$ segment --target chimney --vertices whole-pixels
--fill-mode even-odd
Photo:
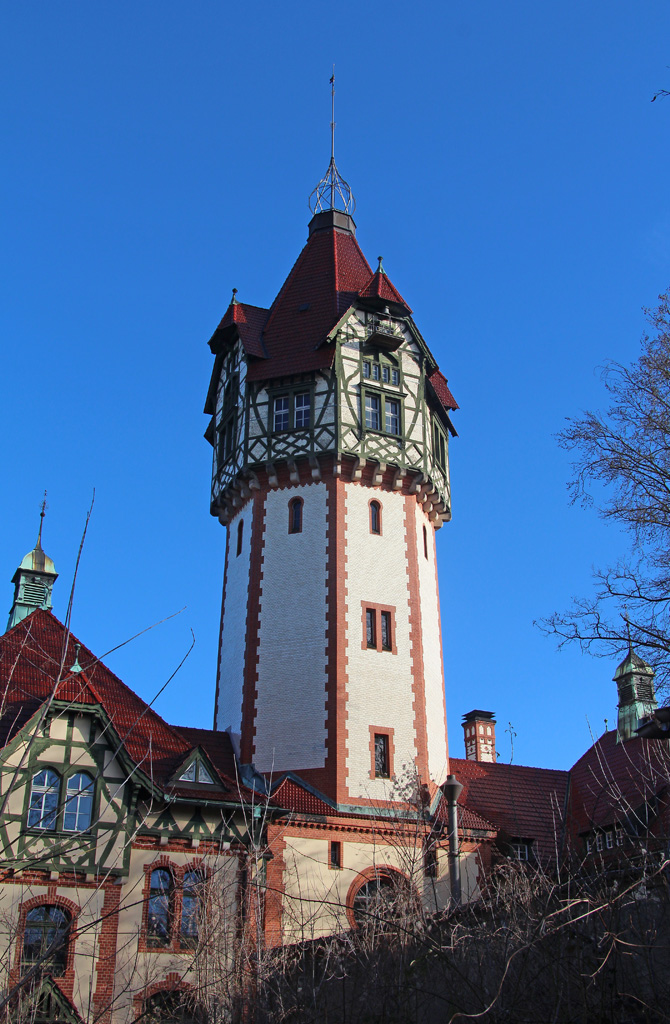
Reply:
[[[496,721],[492,712],[477,710],[473,710],[463,716],[463,723],[466,755],[466,759],[485,762],[496,762],[495,729]]]

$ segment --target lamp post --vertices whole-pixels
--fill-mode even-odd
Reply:
[[[461,905],[461,884],[459,850],[457,801],[463,787],[452,773],[447,779],[442,788],[447,800],[448,808],[449,850],[451,896],[457,907]]]

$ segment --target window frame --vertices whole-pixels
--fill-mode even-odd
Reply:
[[[242,552],[243,544],[244,523],[244,519],[242,517],[239,522],[237,527],[236,550],[236,558],[240,556]]]
[[[370,780],[391,781],[394,776],[394,758],[395,754],[394,743],[394,728],[383,726],[369,725],[370,773]],[[386,741],[386,754],[388,775],[377,774],[376,765],[376,743],[377,737],[384,737]]]
[[[314,429],[315,413],[315,387],[314,382],[310,381],[299,384],[295,384],[282,388],[276,387],[268,390],[268,432],[270,436],[279,435],[294,432],[306,432]],[[309,401],[309,424],[296,426],[296,398],[307,394]],[[275,405],[277,401],[286,398],[288,402],[287,417],[287,427],[275,428]]]
[[[297,534],[302,533],[303,523],[304,499],[299,496],[294,496],[289,500],[288,505],[289,512],[288,529],[288,534]],[[297,526],[295,522],[295,512],[299,508],[299,520]]]
[[[369,500],[368,504],[369,512],[369,531],[371,535],[378,536],[382,536],[382,515],[383,507],[381,502],[377,498]],[[375,513],[377,518],[377,529],[374,528],[374,519]]]
[[[64,977],[72,968],[72,952],[76,921],[76,911],[64,905],[60,898],[37,897],[22,906],[19,932],[18,965],[19,970],[31,969],[51,946],[45,946],[44,938],[49,929],[44,922],[32,924],[29,920],[31,914],[44,909],[59,911],[66,919],[62,940],[57,951],[61,954],[56,968],[51,957],[44,960],[40,970],[55,977]],[[40,949],[35,959],[27,960],[25,951],[27,930],[32,927],[41,931]]]
[[[362,612],[362,650],[371,651],[388,654],[397,654],[397,634],[395,614],[396,610],[394,606],[388,606],[362,600],[361,604]],[[382,642],[383,632],[383,622],[382,615],[387,616],[388,625],[390,629],[390,646],[384,646]],[[373,643],[368,642],[368,616],[373,615]]]
[[[432,441],[433,458],[437,465],[445,475],[447,471],[448,461],[448,438],[437,416],[433,413],[432,424],[433,428],[432,433],[433,434]]]
[[[330,840],[328,850],[328,861],[329,869],[338,871],[343,869],[343,843],[339,840]]]
[[[223,394],[217,427],[217,469],[220,470],[233,456],[236,448],[238,399],[239,393],[239,374],[234,372],[230,374],[223,389]]]
[[[95,819],[96,788],[96,779],[87,771],[74,771],[64,778],[64,796],[62,808],[62,820],[61,827],[62,831],[72,834],[89,832]],[[85,827],[79,827],[80,800],[88,791],[90,795],[90,805],[89,820]],[[84,776],[89,779],[90,785],[83,790],[78,790],[74,793],[69,794],[70,781],[79,776]],[[75,828],[69,828],[66,824],[66,818],[69,813],[75,813]],[[74,812],[71,810],[74,804]]]
[[[193,951],[198,939],[184,934],[184,897],[190,898],[187,888],[187,879],[191,876],[197,876],[199,880],[197,884],[205,884],[208,878],[208,872],[202,860],[195,859],[181,865],[174,863],[166,856],[162,855],[151,862],[143,864],[145,879],[144,884],[142,922],[138,948],[140,952],[157,953]],[[150,906],[152,887],[151,882],[153,874],[158,871],[166,871],[172,881],[168,896],[168,924],[165,942],[156,941],[154,933],[150,932]],[[200,899],[200,894],[195,893],[194,898]]]
[[[404,392],[388,392],[375,383],[369,384],[366,379],[360,386],[360,416],[361,432],[366,433],[372,433],[402,441],[405,436],[404,413]],[[387,401],[398,402],[398,433],[393,433],[386,429],[387,421],[387,410],[386,405]],[[376,398],[379,403],[379,427],[368,426],[368,422],[366,405],[368,396]]]
[[[63,776],[55,767],[49,764],[40,765],[39,761],[34,767],[39,768],[31,776],[31,784],[28,793],[28,800],[25,818],[27,828],[39,830],[39,832],[57,832],[59,828],[61,805],[61,796],[63,785]],[[35,823],[31,822],[31,813],[33,809],[33,795],[35,791],[35,779],[43,773],[53,773],[57,779],[57,786],[40,787],[41,797],[40,815]],[[40,824],[47,816],[44,809],[45,799],[48,794],[55,792],[56,796],[55,810],[49,811],[49,818],[52,818],[52,824]]]

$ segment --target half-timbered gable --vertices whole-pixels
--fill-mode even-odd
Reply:
[[[248,859],[250,812],[243,807],[257,799],[239,779],[228,735],[171,727],[64,628],[51,612],[37,608],[0,638],[2,769],[0,773],[2,864],[0,871],[0,969],[17,1011],[27,1005],[37,1021],[48,1011],[72,1020],[131,1021],[144,1013],[147,999],[176,985],[191,986],[205,902],[216,904],[219,962],[224,950],[231,971],[241,906],[240,877]]]

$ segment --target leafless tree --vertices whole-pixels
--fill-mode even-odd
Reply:
[[[657,686],[667,687],[670,680],[670,310],[668,293],[660,295],[658,307],[645,311],[650,327],[642,340],[642,355],[629,366],[609,362],[601,374],[610,404],[604,412],[589,412],[568,421],[568,425],[559,435],[560,446],[574,454],[574,476],[569,485],[572,501],[596,505],[602,518],[629,533],[629,552],[612,566],[594,570],[594,594],[576,600],[567,612],[557,612],[538,623],[544,631],[557,637],[560,645],[576,643],[597,656],[613,658],[632,641],[640,655],[657,669]]]

